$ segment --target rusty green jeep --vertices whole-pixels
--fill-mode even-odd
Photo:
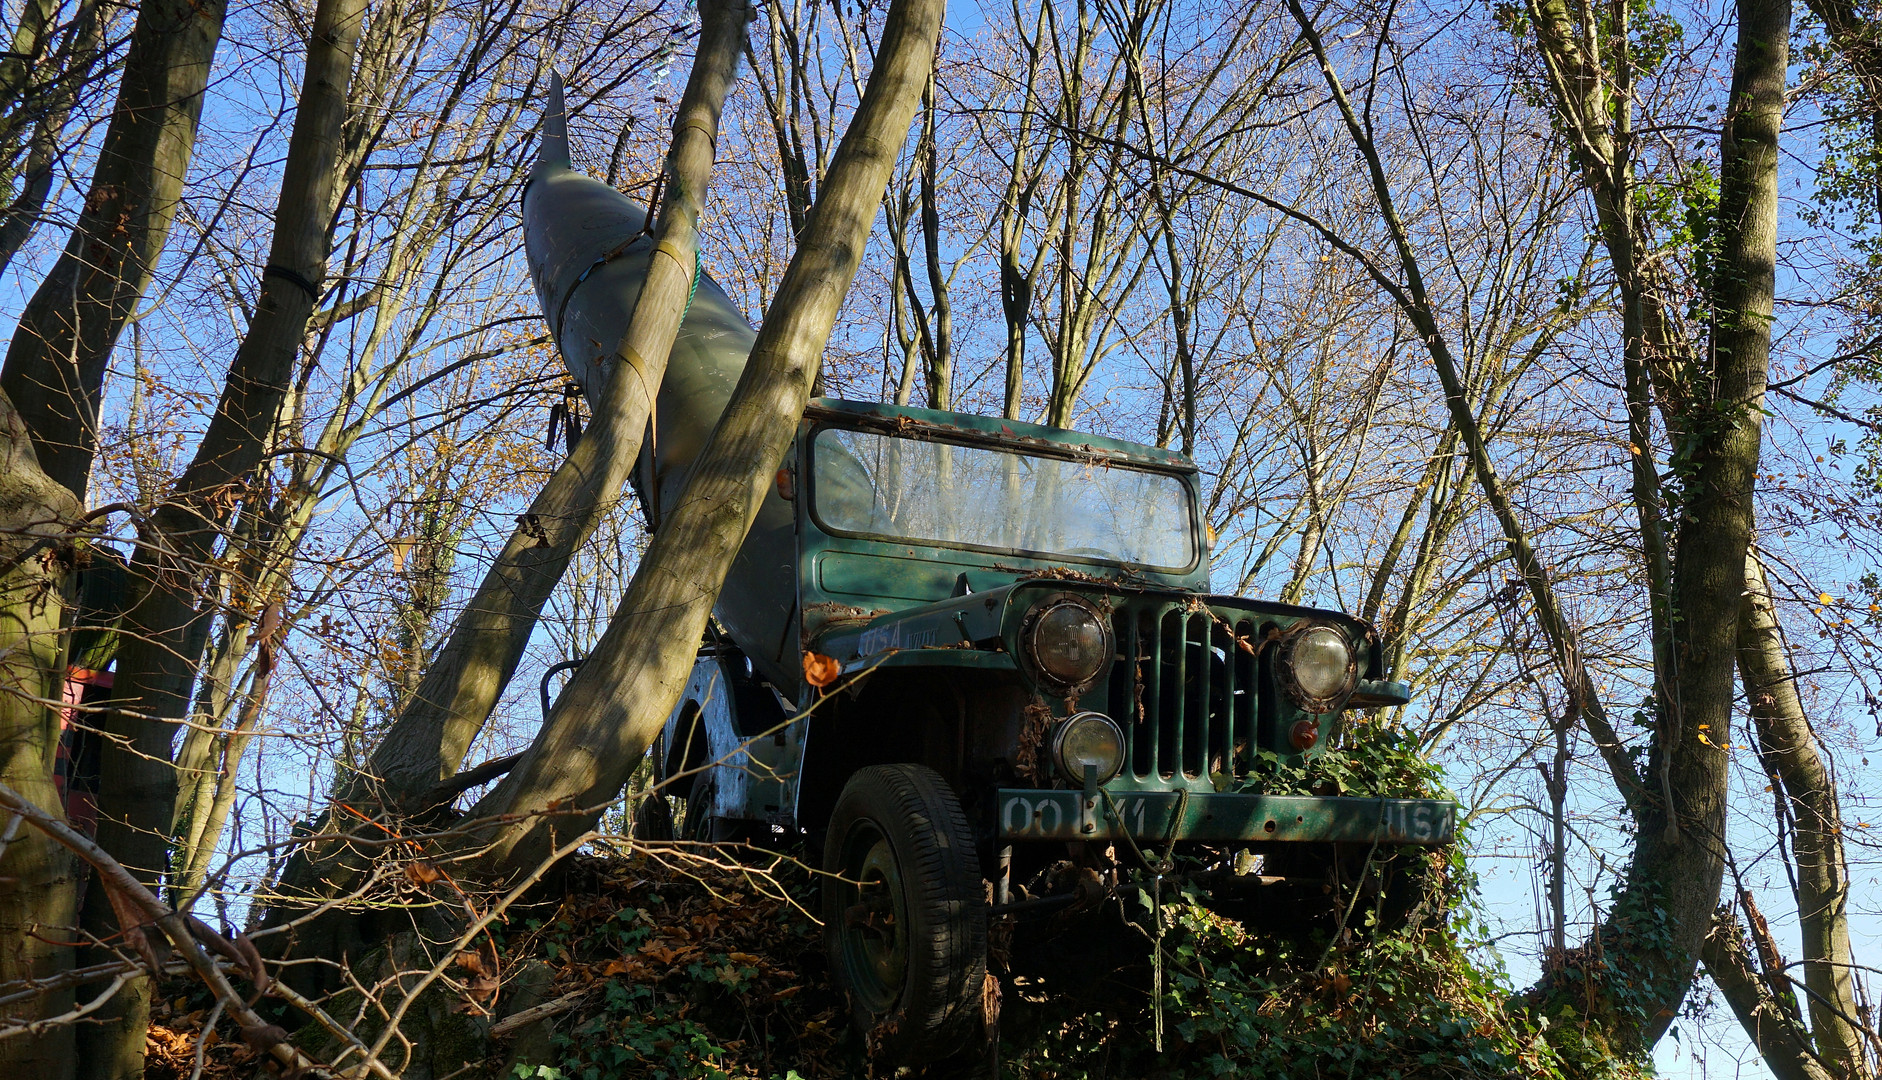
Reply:
[[[1374,630],[1349,614],[1209,594],[1209,548],[1195,463],[1167,450],[1030,424],[958,414],[825,399],[812,403],[717,608],[714,633],[657,747],[657,774],[687,806],[679,835],[703,842],[803,838],[827,871],[822,909],[832,966],[860,1022],[907,1060],[943,1054],[979,1014],[990,919],[1090,903],[1186,858],[1190,882],[1207,892],[1253,897],[1357,847],[1447,844],[1455,831],[1455,806],[1438,800],[1264,794],[1264,763],[1297,763],[1325,747],[1344,710],[1406,703],[1407,686],[1383,679]]]

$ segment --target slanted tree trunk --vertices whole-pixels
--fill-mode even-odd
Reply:
[[[1757,734],[1760,762],[1780,794],[1790,825],[1790,858],[1793,863],[1809,1040],[1827,1073],[1850,1080],[1866,1080],[1875,1076],[1857,1021],[1862,1016],[1848,926],[1849,870],[1844,851],[1838,789],[1803,706],[1761,561],[1754,551],[1746,558],[1744,594],[1737,626],[1737,658],[1745,694]],[[1769,1065],[1782,1076],[1779,1060],[1795,1059],[1796,1053],[1782,1044],[1770,1051],[1757,1042]],[[1716,966],[1709,951],[1707,966],[1723,990],[1730,975]],[[1789,980],[1788,972],[1765,972],[1766,978]],[[1789,1027],[1803,1031],[1802,1017],[1794,1017]],[[1746,1025],[1756,1041],[1760,1031]]]
[[[65,665],[64,594],[81,507],[75,497],[41,471],[24,423],[0,391],[0,780],[40,807],[63,818],[54,772],[60,736],[60,710],[45,703],[61,698]],[[78,870],[68,853],[39,830],[0,811],[0,971],[0,983],[57,975],[72,965]],[[38,1080],[64,1080],[72,1075],[74,1028],[66,1024],[38,1034],[0,1040],[0,1075]],[[70,988],[0,1009],[4,1020],[28,1020],[60,1015],[73,1005]]]
[[[1844,1080],[1828,1071],[1811,1046],[1811,1033],[1804,1028],[1793,996],[1785,997],[1773,992],[1769,972],[1762,971],[1744,942],[1744,932],[1728,905],[1717,911],[1711,933],[1703,943],[1702,954],[1706,969],[1761,1057],[1777,1080]]]
[[[745,41],[749,9],[737,0],[702,5],[701,39],[692,74],[676,115],[653,257],[631,322],[616,352],[638,358],[638,363],[616,362],[592,424],[537,498],[466,608],[411,701],[372,756],[372,772],[395,804],[421,796],[457,770],[517,666],[542,608],[573,556],[623,489],[640,452],[653,405],[649,392],[659,386],[694,283],[698,230],[713,165],[719,120]],[[556,152],[566,161],[566,142]]]
[[[96,446],[98,413],[107,361],[124,326],[150,280],[167,239],[190,162],[205,89],[223,23],[227,0],[150,0],[139,8],[117,101],[100,152],[90,189],[67,247],[23,311],[0,372],[0,387],[9,395],[32,436],[45,475],[83,497]]]
[[[1631,765],[1611,724],[1587,666],[1582,662],[1579,643],[1549,576],[1497,470],[1472,395],[1425,286],[1421,260],[1396,207],[1384,160],[1336,72],[1318,30],[1297,0],[1287,2],[1317,62],[1349,134],[1365,163],[1370,183],[1392,243],[1402,281],[1324,224],[1308,219],[1327,241],[1360,263],[1379,286],[1391,296],[1424,343],[1442,387],[1451,425],[1470,464],[1471,474],[1503,532],[1505,544],[1533,604],[1561,677],[1625,802],[1638,817],[1638,787]],[[1244,191],[1262,201],[1267,197]]]
[[[28,0],[14,29],[10,55],[0,63],[0,123],[10,128],[0,140],[17,171],[20,192],[0,210],[0,275],[46,217],[44,211],[63,152],[69,149],[67,127],[73,108],[89,84],[107,70],[102,38],[108,13],[101,0],[81,0],[57,47],[50,47],[55,6],[48,0]]]
[[[457,770],[515,671],[544,606],[575,554],[626,486],[648,428],[653,402],[684,314],[696,270],[697,229],[711,175],[720,117],[744,44],[748,9],[736,0],[703,4],[700,46],[676,115],[653,257],[631,320],[617,351],[623,357],[614,363],[592,422],[534,500],[472,597],[405,707],[372,753],[367,772],[343,784],[336,801],[350,805],[382,805],[394,815],[423,811],[423,798]],[[371,858],[353,856],[343,840],[316,843],[297,852],[283,872],[279,892],[316,901],[346,891],[370,869]],[[298,930],[291,947],[301,955],[341,956],[358,944],[359,925],[344,912],[334,912]],[[553,85],[542,153],[545,160],[566,165],[568,156],[560,79]],[[294,904],[282,902],[269,911],[268,926],[295,917]],[[348,822],[332,820],[330,832],[346,833]]]
[[[808,399],[824,347],[858,265],[930,71],[945,0],[894,0],[888,11],[877,56],[859,106],[830,163],[790,263],[769,306],[745,370],[674,508],[663,521],[606,632],[515,769],[477,806],[473,814],[526,813],[566,799],[586,820],[558,816],[526,818],[505,828],[484,855],[488,867],[510,876],[534,868],[555,849],[555,836],[576,834],[614,799],[680,696],[715,598],[756,514]]]
[[[1627,1054],[1645,1053],[1668,1028],[1690,984],[1709,931],[1723,876],[1726,751],[1734,704],[1737,615],[1752,516],[1775,276],[1776,172],[1790,21],[1789,0],[1741,0],[1732,96],[1721,144],[1720,250],[1708,291],[1713,313],[1710,356],[1700,358],[1664,339],[1665,324],[1641,302],[1626,322],[1631,362],[1647,364],[1689,464],[1670,584],[1676,647],[1656,651],[1657,679],[1673,691],[1652,735],[1646,785],[1623,754],[1544,570],[1499,481],[1457,368],[1424,287],[1418,258],[1394,205],[1382,160],[1362,118],[1340,84],[1318,32],[1297,0],[1288,0],[1368,171],[1399,261],[1402,282],[1382,272],[1366,254],[1315,222],[1327,238],[1363,264],[1400,305],[1427,345],[1477,481],[1500,524],[1581,718],[1586,722],[1639,826],[1625,886],[1588,952],[1602,961],[1551,971],[1538,990],[1545,1009],[1579,1012],[1593,1033]],[[1558,115],[1575,140],[1587,187],[1594,192],[1616,270],[1627,277],[1635,224],[1608,189],[1631,183],[1629,159],[1592,135],[1611,135],[1607,98],[1589,88],[1629,84],[1624,55],[1618,76],[1581,51],[1584,40],[1562,0],[1532,0],[1531,13]]]
[[[112,700],[122,707],[107,714],[100,766],[99,843],[156,892],[166,866],[177,784],[171,758],[175,724],[187,714],[203,639],[198,627],[212,616],[197,591],[243,491],[261,460],[288,391],[326,268],[347,92],[366,0],[321,0],[315,14],[306,68],[274,218],[276,226],[254,316],[231,364],[220,400],[189,466],[142,527],[130,574],[131,602],[125,617]],[[82,1044],[87,1078],[134,1080],[142,1075],[149,986],[139,982],[102,1011],[103,1031]],[[83,924],[100,935],[115,931],[115,919],[101,889],[88,892]]]

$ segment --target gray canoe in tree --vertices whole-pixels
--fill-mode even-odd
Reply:
[[[645,278],[654,238],[644,209],[620,191],[571,167],[562,83],[552,81],[540,152],[523,197],[526,254],[544,316],[564,362],[593,411],[620,357],[617,352]],[[689,468],[704,447],[746,363],[756,335],[741,310],[701,266],[655,402],[652,429],[634,473],[634,486],[655,526],[677,498]],[[792,508],[773,490],[767,494],[749,536],[734,561],[714,612],[718,623],[774,686],[793,697],[802,678],[798,658]]]

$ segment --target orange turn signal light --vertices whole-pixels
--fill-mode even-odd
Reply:
[[[1303,719],[1293,725],[1290,732],[1290,742],[1298,750],[1305,751],[1314,747],[1318,741],[1319,733],[1319,727],[1317,722],[1313,720]]]

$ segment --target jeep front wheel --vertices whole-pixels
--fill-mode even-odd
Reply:
[[[986,907],[973,841],[959,803],[941,775],[924,766],[904,764],[861,769],[848,781],[831,815],[824,858],[823,910],[826,940],[834,974],[870,1047],[909,1065],[935,1060],[957,1050],[979,1021],[986,968]]]

